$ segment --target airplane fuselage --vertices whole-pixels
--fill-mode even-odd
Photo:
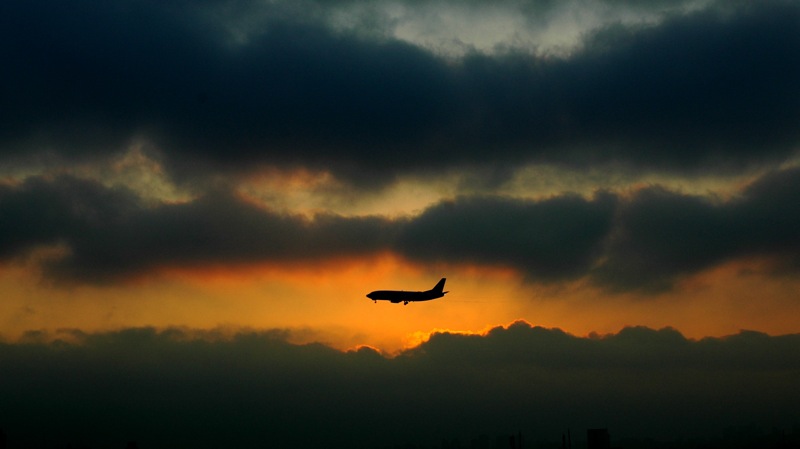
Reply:
[[[367,297],[374,300],[387,300],[396,303],[407,301],[425,301],[443,297],[443,293],[438,294],[426,291],[406,291],[384,290],[378,290],[368,294]]]
[[[377,290],[365,295],[369,298],[376,302],[379,300],[384,300],[389,301],[392,303],[398,303],[402,302],[405,304],[412,302],[427,301],[443,297],[447,292],[443,291],[445,281],[444,277],[433,289],[425,291],[413,291],[391,290]]]

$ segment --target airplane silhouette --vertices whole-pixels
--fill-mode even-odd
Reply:
[[[408,291],[386,290],[380,290],[374,291],[366,295],[370,299],[377,303],[378,300],[386,300],[392,303],[398,303],[403,302],[406,306],[409,302],[426,301],[443,297],[447,292],[443,290],[447,278],[442,278],[431,290],[423,291]]]

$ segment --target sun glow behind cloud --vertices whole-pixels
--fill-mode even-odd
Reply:
[[[1,273],[0,284],[9,299],[3,303],[3,337],[15,339],[30,329],[78,328],[87,331],[110,330],[129,326],[184,327],[209,329],[220,327],[280,328],[290,330],[296,343],[306,343],[319,340],[341,349],[367,344],[391,352],[409,344],[420,329],[432,329],[443,326],[454,329],[478,329],[515,319],[513,291],[521,287],[513,273],[466,267],[447,271],[456,289],[443,301],[405,306],[383,303],[374,304],[364,295],[371,290],[381,288],[402,288],[413,285],[422,290],[429,288],[437,279],[430,278],[421,268],[410,265],[389,254],[364,260],[334,260],[319,264],[289,265],[260,265],[195,269],[166,268],[160,276],[120,286],[78,286],[65,290],[45,285],[30,286],[30,275],[21,270],[8,268]]]
[[[111,330],[131,326],[182,327],[208,329],[231,327],[286,329],[294,343],[324,342],[342,350],[368,344],[389,353],[424,342],[430,333],[442,329],[479,334],[491,327],[520,319],[546,327],[556,327],[577,335],[613,333],[628,325],[643,325],[655,328],[674,326],[691,338],[728,335],[743,329],[758,329],[775,335],[794,331],[800,307],[795,298],[800,282],[787,280],[776,282],[745,271],[750,265],[733,264],[702,273],[687,280],[679,290],[652,298],[611,295],[579,285],[527,286],[515,271],[473,266],[438,266],[438,270],[448,277],[448,295],[440,300],[404,306],[381,302],[374,304],[364,296],[369,290],[383,288],[429,288],[437,280],[429,276],[436,268],[422,268],[387,254],[365,260],[336,260],[312,265],[259,265],[195,269],[165,268],[160,276],[121,286],[94,287],[78,286],[63,290],[45,285],[31,286],[30,275],[17,268],[4,268],[0,284],[8,299],[2,303],[3,337],[15,339],[30,329],[78,328],[87,331]]]
[[[43,247],[14,262],[7,262],[0,283],[9,300],[3,303],[3,337],[14,339],[31,329],[77,328],[88,331],[120,329],[129,326],[184,327],[195,328],[242,327],[287,329],[296,343],[322,341],[342,350],[368,344],[389,353],[422,343],[436,329],[474,333],[519,319],[547,327],[561,328],[577,335],[615,332],[626,325],[674,326],[690,337],[726,335],[748,327],[775,334],[795,331],[800,310],[794,292],[800,287],[796,281],[770,278],[767,263],[756,259],[735,261],[685,277],[673,291],[643,298],[640,293],[612,294],[589,284],[585,279],[555,284],[527,283],[523,274],[512,268],[478,264],[411,261],[389,252],[369,256],[297,261],[186,266],[165,265],[144,277],[133,276],[121,285],[75,285],[65,289],[37,278],[42,274],[34,268],[42,261],[59,259],[69,252],[69,247]],[[416,217],[430,206],[468,192],[480,194],[485,187],[464,181],[474,175],[467,173],[402,180],[383,190],[364,195],[351,191],[324,172],[260,170],[238,182],[238,193],[258,207],[289,215],[301,214],[313,221],[316,213],[334,213],[346,216],[376,215],[388,218]],[[653,184],[718,202],[731,200],[764,171],[756,169],[743,173],[696,178],[618,171],[611,177],[601,168],[580,172],[554,166],[521,166],[503,186],[493,190],[509,198],[545,200],[571,190],[589,198],[600,188],[625,197]],[[160,165],[135,147],[112,162],[61,169],[74,175],[96,180],[109,188],[128,188],[153,205],[192,201],[178,186],[167,180]],[[363,296],[370,290],[382,288],[425,290],[445,275],[452,293],[442,300],[402,307],[383,303],[373,304]]]

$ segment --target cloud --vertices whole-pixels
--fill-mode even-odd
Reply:
[[[286,343],[286,331],[245,331],[233,332],[140,328],[93,334],[65,330],[53,336],[34,335],[22,342],[0,344],[4,430],[15,444],[73,444],[110,446],[134,439],[149,447],[238,445],[277,444],[380,447],[405,443],[437,445],[441,440],[521,432],[556,441],[565,428],[582,429],[600,421],[616,436],[649,436],[668,439],[690,436],[714,437],[728,424],[751,423],[763,426],[788,426],[799,396],[793,384],[799,369],[798,335],[771,336],[747,331],[729,337],[689,340],[673,329],[628,328],[604,337],[580,337],[519,322],[479,335],[433,334],[429,341],[389,359],[369,348],[343,353],[319,344],[297,345]]]
[[[122,189],[109,189],[96,182],[62,176],[49,180],[30,178],[18,187],[6,187],[0,194],[0,211],[11,219],[0,224],[0,253],[9,259],[39,246],[65,244],[68,251],[64,257],[47,262],[44,273],[57,279],[99,283],[117,280],[166,266],[194,266],[254,263],[262,261],[292,261],[361,255],[384,249],[392,229],[388,221],[377,217],[348,218],[332,215],[318,215],[312,220],[299,216],[281,215],[258,207],[226,192],[215,192],[186,203],[145,206],[132,192]]]
[[[678,276],[690,274],[726,261],[749,256],[771,256],[787,268],[796,267],[800,235],[797,231],[800,215],[789,205],[800,199],[800,170],[795,168],[766,174],[745,188],[740,195],[728,201],[713,201],[706,198],[671,192],[659,187],[646,188],[636,192],[630,201],[622,202],[604,252],[606,258],[594,272],[594,277],[602,283],[624,288],[668,288]]]
[[[613,194],[599,193],[590,201],[575,195],[564,195],[540,201],[529,201],[499,197],[465,197],[440,203],[427,209],[404,227],[397,244],[400,253],[413,260],[421,262],[439,261],[484,264],[516,267],[534,278],[542,280],[569,279],[585,273],[598,255],[600,243],[610,230],[616,199]]]
[[[38,246],[58,244],[67,236],[91,235],[96,230],[119,222],[141,207],[137,197],[130,192],[118,189],[108,189],[98,184],[69,177],[62,177],[54,180],[45,178],[30,177],[20,186],[0,185],[0,208],[4,217],[9,217],[0,224],[0,257],[10,257]]]
[[[312,7],[307,15],[284,11],[285,3],[262,11],[245,1],[219,11],[249,11],[248,17],[260,17],[241,43],[231,37],[230,17],[212,21],[208,3],[181,10],[148,2],[131,1],[101,6],[78,1],[65,6],[12,1],[3,6],[2,51],[11,70],[1,74],[4,85],[0,150],[5,157],[54,153],[68,159],[103,157],[123,149],[133,138],[151,141],[173,176],[180,179],[214,173],[234,174],[264,165],[321,169],[362,188],[385,185],[400,175],[436,167],[516,166],[521,162],[549,161],[574,166],[617,161],[653,169],[694,170],[709,164],[736,166],[785,158],[797,146],[800,103],[794,84],[800,73],[797,57],[800,41],[793,29],[800,11],[795,3],[768,3],[717,12],[714,8],[672,16],[651,26],[605,26],[587,33],[580,50],[559,59],[514,50],[493,54],[470,53],[453,63],[411,43],[332,29]]]
[[[151,205],[124,188],[108,188],[98,183],[68,176],[28,178],[24,183],[0,187],[0,214],[6,218],[0,223],[0,257],[7,261],[24,256],[37,248],[59,246],[64,250],[60,256],[43,260],[44,274],[52,279],[93,283],[115,282],[167,267],[239,266],[243,264],[304,262],[368,256],[389,250],[416,264],[470,264],[515,268],[533,282],[554,282],[587,278],[609,290],[657,291],[672,288],[677,280],[730,261],[755,257],[770,259],[773,272],[796,273],[800,263],[796,255],[800,245],[800,215],[790,206],[800,201],[800,168],[769,172],[727,200],[685,194],[654,186],[638,189],[628,196],[599,190],[590,200],[570,193],[539,200],[491,196],[459,197],[432,205],[418,215],[398,218],[321,214],[311,217],[279,213],[262,207],[225,190],[217,190],[186,202]]]

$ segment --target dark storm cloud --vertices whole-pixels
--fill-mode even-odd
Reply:
[[[146,206],[128,190],[107,188],[95,182],[64,176],[48,180],[32,177],[22,185],[0,189],[0,215],[7,218],[0,223],[0,254],[6,259],[21,255],[36,247],[59,244],[65,245],[68,252],[64,257],[46,262],[46,274],[55,278],[94,282],[112,281],[164,266],[196,266],[243,263],[305,261],[345,256],[362,256],[390,249],[418,263],[445,262],[485,264],[516,267],[540,280],[554,280],[580,276],[586,272],[611,224],[616,199],[611,194],[599,194],[591,201],[570,194],[537,202],[499,197],[460,198],[435,205],[416,217],[393,220],[380,217],[347,217],[319,214],[312,219],[278,213],[258,207],[226,192],[215,192],[186,203]]]
[[[437,333],[429,341],[389,359],[368,348],[344,353],[319,344],[297,346],[286,342],[287,331],[240,332],[232,336],[214,331],[142,328],[94,334],[63,330],[51,344],[46,336],[32,334],[21,342],[0,344],[0,415],[10,443],[17,447],[75,444],[95,447],[120,446],[126,441],[137,439],[141,447],[217,447],[226,443],[240,447],[271,445],[309,447],[390,447],[408,443],[438,446],[443,439],[506,435],[522,431],[529,438],[557,440],[566,428],[581,429],[598,424],[609,427],[615,436],[649,436],[660,438],[718,435],[725,426],[746,423],[770,428],[791,426],[798,397],[795,380],[800,371],[800,335],[771,336],[747,331],[730,337],[689,340],[673,329],[627,328],[611,336],[583,338],[518,322],[506,328],[496,328],[483,337]]]
[[[419,144],[419,135],[429,136],[446,115],[439,112],[438,103],[448,90],[444,64],[412,46],[394,42],[370,44],[332,33],[320,27],[296,22],[268,21],[263,31],[246,44],[235,45],[227,34],[192,12],[133,1],[113,5],[82,2],[58,5],[14,2],[4,5],[2,30],[8,70],[3,72],[6,102],[2,115],[4,126],[2,145],[4,154],[49,149],[75,156],[115,150],[139,135],[154,141],[165,153],[166,162],[176,171],[203,164],[223,168],[242,167],[253,162],[302,164],[340,169],[370,166],[357,159],[367,152],[388,155],[377,158],[384,169],[387,164],[402,164],[409,159],[397,156],[397,151]]]
[[[95,183],[65,177],[54,180],[32,177],[23,184],[15,187],[0,185],[0,215],[3,219],[0,223],[0,257],[7,258],[38,246],[59,244],[69,236],[85,234],[90,235],[93,230],[118,223],[140,207],[138,199],[135,195],[125,190],[107,189]]]
[[[767,174],[744,189],[739,196],[727,201],[712,201],[706,198],[671,192],[657,186],[638,191],[630,201],[622,202],[615,218],[615,225],[606,242],[605,259],[592,273],[599,282],[619,288],[636,288],[657,289],[670,287],[677,277],[693,273],[723,262],[746,256],[768,256],[776,258],[781,268],[796,272],[800,247],[800,213],[794,205],[800,201],[800,169],[795,168]]]
[[[166,266],[197,266],[268,261],[301,260],[363,254],[382,250],[390,239],[391,226],[388,221],[378,218],[345,218],[333,215],[317,215],[313,221],[299,216],[282,215],[263,209],[225,192],[215,192],[189,202],[146,207],[128,190],[109,189],[97,183],[64,176],[48,181],[31,178],[20,186],[0,189],[0,215],[5,218],[0,224],[0,255],[9,258],[43,245],[66,244],[68,255],[46,263],[46,274],[61,279],[75,279],[88,282],[103,282],[138,274],[150,269]]]
[[[567,58],[541,58],[512,52],[496,55],[471,54],[451,64],[416,46],[387,38],[372,40],[329,29],[312,14],[288,13],[281,4],[260,10],[250,3],[186,3],[187,8],[172,8],[155,3],[130,1],[110,3],[11,1],[0,6],[0,43],[6,69],[0,76],[3,106],[0,110],[0,151],[7,156],[52,151],[67,157],[86,157],[116,151],[136,137],[153,142],[174,174],[211,170],[243,170],[260,163],[328,169],[351,182],[372,185],[391,180],[395,174],[432,166],[512,165],[520,161],[544,160],[575,164],[621,160],[650,167],[697,168],[710,161],[737,164],[784,156],[798,141],[800,54],[800,37],[795,30],[800,14],[797,3],[765,2],[752,6],[674,16],[657,26],[613,27],[588,34],[582,48]],[[235,42],[235,31],[248,23],[222,13],[243,8],[262,20],[256,32],[249,28],[245,42]]]
[[[278,213],[258,206],[230,192],[216,191],[185,203],[146,205],[132,192],[66,176],[49,179],[31,178],[19,185],[0,187],[0,257],[6,261],[25,255],[35,248],[59,245],[67,251],[59,258],[44,259],[45,274],[51,278],[84,282],[106,282],[124,279],[166,266],[181,267],[224,266],[250,263],[311,261],[343,257],[362,257],[390,250],[415,263],[473,264],[516,268],[532,281],[553,282],[587,277],[608,289],[653,291],[671,288],[676,280],[726,262],[754,256],[771,260],[774,273],[796,274],[800,266],[800,213],[794,205],[800,203],[800,168],[768,173],[726,201],[674,192],[657,186],[640,189],[628,197],[600,191],[589,200],[570,193],[536,201],[495,196],[461,197],[435,204],[416,216],[393,219],[377,216],[351,217],[320,213],[312,218]]]
[[[569,278],[584,274],[599,254],[599,245],[611,228],[616,199],[612,194],[599,193],[590,201],[575,195],[565,195],[540,201],[528,201],[499,197],[466,197],[444,202],[429,208],[406,225],[398,241],[398,249],[409,258],[421,262],[450,261],[517,267],[534,278],[545,280]]]

